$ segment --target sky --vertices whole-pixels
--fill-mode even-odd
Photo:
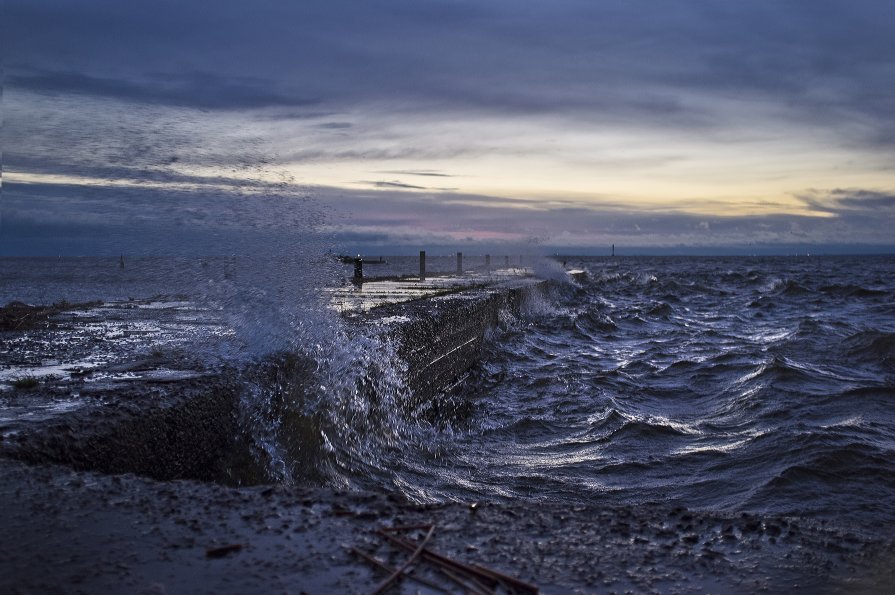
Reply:
[[[886,0],[682,0],[672,3],[653,0],[316,0],[225,3],[216,1],[6,0],[1,23],[4,62],[0,254],[166,251],[179,244],[196,250],[225,249],[254,237],[319,235],[343,252],[407,252],[425,248],[497,250],[509,246],[564,253],[604,253],[611,245],[654,252],[790,251],[894,251],[895,212],[895,4]]]

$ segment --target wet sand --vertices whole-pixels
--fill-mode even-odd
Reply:
[[[892,542],[801,519],[768,516],[711,514],[657,506],[641,507],[568,506],[526,503],[459,503],[419,506],[392,495],[276,486],[233,488],[193,481],[158,482],[131,475],[104,475],[53,466],[34,466],[7,460],[0,462],[3,481],[0,490],[0,591],[10,593],[54,592],[241,593],[279,592],[296,593],[370,592],[385,577],[349,550],[356,547],[396,566],[407,556],[386,545],[374,531],[382,526],[436,524],[430,548],[465,563],[478,564],[537,585],[543,592],[887,592],[895,578],[895,547]],[[426,575],[450,590],[451,582],[430,571]],[[414,593],[421,587],[406,581],[399,590]]]

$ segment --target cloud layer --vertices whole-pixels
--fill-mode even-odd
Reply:
[[[264,184],[299,185],[315,193],[329,214],[327,228],[346,241],[379,243],[529,241],[572,247],[620,243],[704,246],[761,243],[892,243],[883,232],[893,224],[895,133],[895,5],[874,1],[793,0],[755,4],[690,0],[678,3],[565,1],[525,4],[506,0],[307,0],[295,3],[261,0],[250,5],[208,1],[129,3],[107,0],[8,0],[4,33],[6,64],[4,162],[7,176],[67,176],[66,196],[81,178],[177,185],[177,200],[214,210],[214,201],[189,197],[184,184],[225,185],[238,195]],[[4,201],[4,214],[28,217],[24,202]],[[133,196],[105,197],[109,209]],[[63,214],[68,202],[51,202]]]

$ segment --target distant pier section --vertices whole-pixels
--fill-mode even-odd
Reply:
[[[331,307],[342,314],[362,332],[367,324],[383,329],[397,342],[398,353],[407,365],[406,382],[414,404],[433,400],[456,384],[477,361],[486,331],[497,324],[501,310],[518,312],[526,298],[545,290],[547,282],[535,277],[533,269],[522,265],[519,256],[519,266],[509,266],[510,258],[504,257],[505,267],[492,269],[490,255],[485,255],[484,265],[466,269],[462,252],[456,253],[456,270],[449,274],[431,275],[426,270],[426,251],[420,251],[419,275],[367,279],[363,277],[363,258],[359,256],[353,260],[354,272],[351,283],[338,288],[329,289]]]
[[[385,305],[419,300],[464,291],[496,286],[510,281],[528,278],[534,275],[533,269],[522,264],[510,266],[510,258],[505,256],[505,267],[492,269],[490,255],[485,255],[485,265],[472,268],[464,268],[463,253],[456,253],[456,270],[448,274],[426,271],[426,251],[420,251],[418,275],[365,276],[364,264],[380,264],[384,260],[370,260],[359,256],[352,258],[341,256],[340,261],[354,266],[350,284],[339,287],[327,289],[331,297],[331,307],[341,313],[349,315],[367,312]]]

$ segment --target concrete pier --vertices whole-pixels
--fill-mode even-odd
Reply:
[[[386,306],[376,312],[376,317],[385,316],[400,321],[393,324],[393,332],[399,343],[399,353],[408,366],[406,382],[414,403],[430,400],[451,387],[476,363],[486,331],[497,324],[500,311],[505,310],[517,313],[525,300],[545,290],[546,282],[535,278],[523,278],[478,289],[470,290],[435,298],[436,308],[429,300]]]
[[[279,378],[292,378],[314,369],[314,362],[291,354],[281,354],[239,367],[208,369],[207,363],[186,353],[157,353],[141,358],[130,344],[122,344],[122,359],[90,368],[63,367],[14,399],[18,409],[7,411],[0,427],[0,455],[34,463],[63,463],[75,469],[117,473],[135,473],[158,479],[196,479],[229,483],[263,483],[271,480],[249,454],[251,439],[241,421],[240,399],[247,384],[279,386]],[[501,309],[517,310],[527,296],[543,289],[545,282],[531,277],[521,268],[485,274],[437,277],[421,282],[372,281],[331,291],[332,307],[343,314],[349,327],[359,334],[384,330],[396,343],[398,356],[406,363],[407,408],[438,401],[438,394],[451,388],[476,361],[485,331],[496,323]],[[188,302],[165,304],[141,301],[99,304],[84,312],[63,314],[35,332],[32,345],[71,344],[66,333],[88,332],[87,326],[103,320],[123,320],[124,327],[154,321],[172,329]],[[320,436],[313,419],[292,416],[285,439],[307,458],[315,446],[301,442],[308,436]],[[269,415],[277,415],[275,400]],[[62,402],[64,407],[45,407]]]

